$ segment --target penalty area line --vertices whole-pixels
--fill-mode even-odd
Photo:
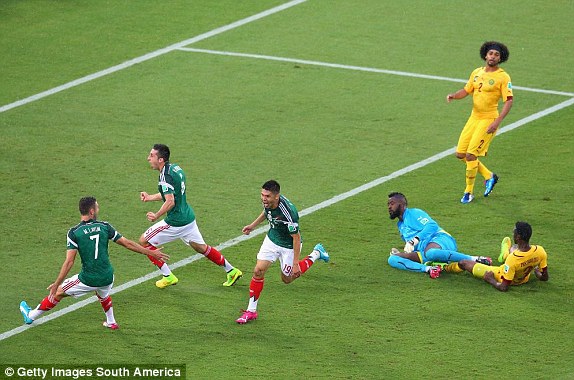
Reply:
[[[303,210],[299,213],[300,217],[306,216],[323,209],[396,178],[428,165],[455,153],[455,147],[453,147],[420,161],[405,167],[390,174],[376,179],[368,183],[343,193]],[[23,325],[0,334],[0,341],[23,332],[29,329],[65,315],[97,301],[95,295],[78,302],[40,318],[31,325]],[[499,130],[498,134],[505,133],[570,106],[574,104],[574,98],[568,100],[519,120],[504,127]],[[262,234],[270,228],[266,226],[255,230],[249,235],[241,235],[222,243],[216,247],[220,251]],[[158,270],[127,282],[112,289],[111,294],[113,294],[123,291],[147,281],[161,274]],[[202,254],[197,254],[169,265],[172,269],[176,269],[194,262],[204,257]]]
[[[447,77],[408,72],[374,68],[317,61],[292,58],[254,54],[232,52],[184,47],[176,48],[176,50],[187,52],[226,56],[266,60],[271,61],[295,63],[304,65],[325,67],[348,70],[383,74],[407,77],[425,79],[445,81],[461,83],[466,83],[468,80]],[[513,86],[513,89],[538,93],[574,97],[574,93],[559,91],[533,88],[517,86]]]
[[[309,0],[293,0],[288,2],[226,25],[171,45],[132,59],[122,63],[58,86],[6,105],[0,106],[0,114],[17,107],[22,106],[52,95],[91,81],[119,71],[160,56],[169,53],[187,45],[193,44],[247,24],[282,11],[307,1]]]

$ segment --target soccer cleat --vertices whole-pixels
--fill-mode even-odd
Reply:
[[[402,252],[398,249],[393,247],[391,250],[389,255],[392,256],[392,255],[396,255]]]
[[[436,262],[428,262],[424,264],[433,267],[440,267],[441,271],[442,272],[447,270],[448,263]]]
[[[508,237],[504,237],[501,243],[501,251],[498,260],[500,263],[504,263],[510,252],[510,248],[512,244],[510,238]]]
[[[27,324],[31,324],[35,321],[29,317],[29,313],[31,310],[31,309],[27,303],[25,302],[27,301],[22,301],[20,304],[19,308],[23,317],[25,323]]]
[[[431,279],[435,279],[439,277],[441,272],[441,267],[439,266],[432,266],[434,267],[430,267],[430,269],[428,272],[429,275]]]
[[[233,269],[227,273],[227,279],[223,284],[223,286],[229,287],[234,285],[238,279],[239,280],[242,276],[243,274],[239,269],[235,268]]]
[[[477,256],[479,257],[475,260],[478,264],[479,263],[486,265],[492,265],[492,259],[489,257],[481,256]]]
[[[161,289],[171,285],[175,285],[178,283],[178,279],[173,273],[168,276],[165,276],[161,279],[155,282],[155,286]]]
[[[466,204],[470,203],[474,199],[474,195],[473,197],[472,193],[464,193],[464,194],[460,201],[462,202],[460,203]]]
[[[496,174],[493,173],[492,177],[489,179],[485,181],[485,188],[484,197],[487,197],[492,191],[497,182],[498,182],[499,178]]]
[[[103,326],[112,330],[117,330],[119,329],[119,325],[116,323],[107,323],[105,320],[103,323]]]
[[[257,319],[258,315],[257,311],[251,312],[253,311],[243,310],[243,312],[242,316],[235,320],[239,324],[246,324],[248,321]]]
[[[323,260],[325,262],[329,262],[330,258],[330,257],[329,253],[325,250],[321,243],[317,243],[319,244],[316,244],[313,250],[316,251],[318,251],[320,253],[319,260]]]

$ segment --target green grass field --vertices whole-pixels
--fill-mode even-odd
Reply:
[[[185,364],[189,380],[234,377],[287,378],[449,378],[527,378],[574,379],[574,285],[569,230],[574,224],[572,156],[574,108],[570,105],[522,124],[523,119],[572,100],[574,90],[571,78],[574,2],[482,2],[479,9],[458,1],[310,0],[190,44],[187,48],[277,57],[273,60],[176,49],[66,90],[3,111],[2,107],[279,6],[288,0],[214,1],[108,1],[58,2],[5,0],[0,3],[0,176],[0,221],[2,262],[0,326],[0,365],[31,364]],[[120,331],[103,330],[101,307],[95,302],[32,328],[10,333],[23,324],[17,305],[24,299],[36,306],[56,276],[65,257],[65,233],[78,221],[77,200],[91,194],[100,200],[101,217],[134,241],[150,225],[144,214],[160,207],[139,202],[139,191],[155,191],[157,176],[145,159],[154,142],[167,143],[188,177],[188,195],[206,242],[215,246],[235,238],[260,213],[259,186],[270,177],[279,180],[283,192],[301,211],[452,148],[471,109],[471,99],[446,104],[445,95],[462,87],[464,83],[420,77],[424,75],[466,80],[471,71],[482,64],[478,52],[482,41],[500,39],[510,47],[510,61],[504,64],[516,89],[514,106],[503,125],[521,125],[495,138],[485,163],[502,178],[492,195],[461,206],[465,168],[449,155],[301,218],[306,253],[320,240],[331,253],[332,262],[316,264],[303,278],[288,286],[281,283],[277,263],[267,275],[257,321],[240,327],[234,321],[247,303],[250,275],[263,235],[223,249],[223,254],[246,274],[235,287],[223,289],[224,271],[203,259],[174,270],[181,283],[160,292],[151,279],[112,296]],[[394,221],[389,220],[385,202],[390,191],[405,192],[412,207],[423,208],[456,238],[461,252],[497,257],[500,240],[511,233],[516,220],[526,220],[534,226],[533,243],[543,245],[548,253],[550,282],[532,281],[503,294],[469,275],[443,274],[438,280],[388,267],[389,248],[401,245]],[[116,287],[154,271],[148,259],[112,245]],[[175,262],[194,255],[194,251],[175,241],[164,248]],[[81,300],[65,299],[55,312]],[[393,75],[376,70],[402,71],[416,76]],[[477,181],[476,195],[482,194],[481,181]]]

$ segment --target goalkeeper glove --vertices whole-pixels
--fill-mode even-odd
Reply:
[[[420,239],[418,237],[414,237],[414,238],[406,242],[405,246],[404,247],[404,252],[409,253],[413,252],[415,248],[415,246],[419,243]]]

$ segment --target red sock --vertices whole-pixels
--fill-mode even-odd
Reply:
[[[218,250],[210,246],[207,246],[207,249],[203,255],[213,262],[219,266],[223,266],[225,262],[225,258],[224,257]]]
[[[314,262],[308,257],[299,262],[299,266],[301,273],[302,274],[306,272],[313,264]]]
[[[160,268],[164,265],[164,261],[153,257],[148,255],[147,257],[148,257],[151,262],[159,268]],[[148,244],[144,247],[150,250],[157,250],[157,247],[154,246],[150,244]]]
[[[59,301],[49,296],[46,296],[41,302],[39,308],[41,310],[46,311],[50,310],[56,306],[59,302]]]
[[[105,312],[107,312],[112,306],[112,301],[111,296],[106,297],[105,299],[100,297],[98,294],[97,296],[101,304],[104,311]]]
[[[249,293],[250,298],[254,298],[254,300],[258,300],[262,291],[264,283],[264,279],[257,279],[253,277],[250,284]]]

